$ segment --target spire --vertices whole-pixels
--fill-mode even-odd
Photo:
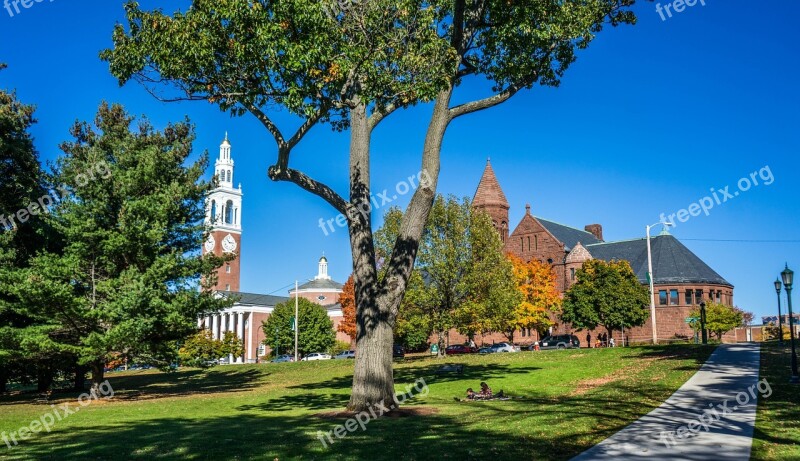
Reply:
[[[477,207],[494,206],[499,206],[507,210],[509,206],[508,202],[496,177],[490,163],[490,159],[487,158],[487,163],[473,199],[473,206]]]

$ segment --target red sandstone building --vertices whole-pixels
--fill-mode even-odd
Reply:
[[[563,294],[575,281],[575,273],[589,259],[628,261],[642,284],[647,284],[647,251],[645,238],[613,242],[604,242],[602,225],[596,224],[586,225],[582,230],[534,216],[529,205],[519,223],[510,232],[509,217],[510,206],[489,162],[488,161],[473,200],[473,207],[488,213],[504,243],[504,249],[526,261],[535,260],[549,264],[556,275],[557,289]],[[651,239],[654,289],[656,309],[657,333],[659,341],[693,336],[693,331],[685,320],[703,299],[733,305],[733,286],[669,233],[663,233]],[[625,332],[626,341],[635,342],[652,341],[653,336],[650,318],[641,326]],[[585,345],[588,333],[594,339],[602,331],[578,332],[555,318],[556,324],[553,331],[557,333],[575,333]],[[521,342],[532,342],[539,339],[537,333],[524,331],[514,337]],[[481,339],[488,342],[505,340],[500,334]],[[458,343],[465,338],[451,336],[451,342]],[[616,344],[621,344],[622,337],[617,337]]]

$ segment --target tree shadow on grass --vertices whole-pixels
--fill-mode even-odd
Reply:
[[[70,427],[47,434],[38,434],[7,453],[12,459],[62,460],[69,459],[114,460],[158,459],[261,460],[396,460],[458,459],[463,460],[500,460],[535,459],[545,461],[567,460],[620,429],[643,413],[640,404],[615,400],[612,396],[578,396],[556,402],[552,399],[536,398],[505,402],[448,403],[439,405],[441,413],[403,418],[382,418],[370,421],[364,430],[357,428],[340,439],[332,435],[333,444],[323,444],[318,437],[347,422],[347,418],[320,418],[312,414],[292,415],[246,412],[253,409],[268,412],[284,410],[280,405],[292,403],[294,410],[316,411],[325,407],[340,407],[342,403],[337,396],[306,396],[304,400],[284,401],[264,407],[256,406],[245,409],[239,414],[205,418],[173,417],[137,421],[132,424],[109,424],[92,427]]]
[[[259,383],[271,373],[251,367],[244,369],[236,367],[225,367],[207,370],[191,369],[173,373],[166,373],[155,371],[131,372],[106,375],[116,397],[121,398],[150,399],[170,397],[233,392],[238,392],[258,387]],[[0,400],[0,406],[14,404],[35,403],[50,404],[76,400],[81,392],[62,392],[52,395],[49,401],[38,402],[40,394],[19,394],[4,396]]]

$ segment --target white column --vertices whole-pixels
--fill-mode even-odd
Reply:
[[[213,331],[210,329],[212,328],[211,323],[211,316],[209,315],[208,314],[205,318],[204,322],[205,328],[209,330],[209,331]]]
[[[244,312],[237,312],[237,335],[240,341],[244,342]],[[239,355],[236,359],[236,363],[243,363],[243,357]]]
[[[219,322],[220,318],[219,314],[214,314],[212,317],[212,335],[213,339],[218,340],[219,338]]]
[[[254,329],[253,320],[253,312],[249,312],[247,317],[248,325],[248,338],[246,347],[247,353],[248,362],[251,360],[255,360],[254,350],[255,348],[255,354],[257,354],[258,346],[253,344],[253,327]]]
[[[228,313],[227,315],[226,313],[227,318],[226,325],[226,332],[228,331],[232,331],[234,330],[233,325],[235,319],[233,314],[232,313]],[[234,358],[233,354],[229,354],[229,357],[228,364],[232,364],[234,360]]]
[[[203,326],[203,318],[202,316],[198,316],[197,321],[197,325],[198,329],[202,328]]]

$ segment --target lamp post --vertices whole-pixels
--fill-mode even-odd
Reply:
[[[780,297],[782,286],[782,281],[778,278],[774,283],[777,295],[778,301],[778,313],[779,339],[779,343],[782,347],[783,345],[782,322],[781,306]]]
[[[647,278],[648,276],[650,295],[650,310],[653,338],[653,344],[658,344],[656,317],[655,300],[654,285],[652,263],[652,257],[650,239],[650,229],[658,225],[662,225],[666,228],[675,225],[670,222],[659,221],[661,222],[646,226],[647,253],[648,257],[648,271]]]
[[[700,306],[700,320],[701,326],[702,344],[706,345],[708,342],[708,333],[706,327],[706,303],[701,301]]]
[[[791,370],[792,374],[790,382],[794,384],[800,383],[800,378],[798,375],[797,356],[795,346],[794,323],[791,298],[791,292],[793,281],[793,271],[788,268],[788,263],[787,263],[784,271],[781,272],[782,280],[787,293],[787,301],[789,313],[790,333],[790,338],[792,354],[791,359]]]

